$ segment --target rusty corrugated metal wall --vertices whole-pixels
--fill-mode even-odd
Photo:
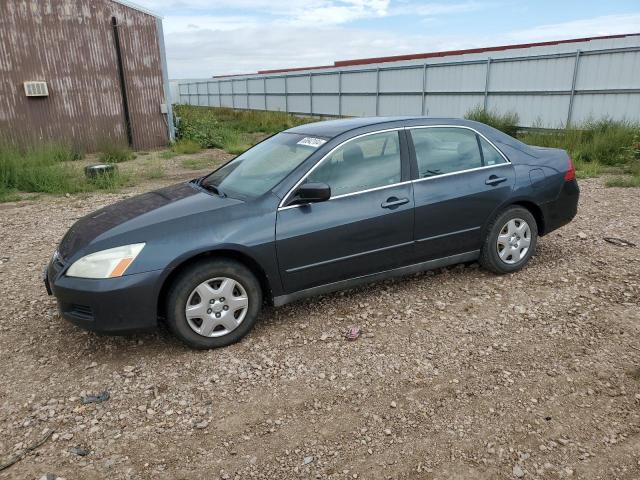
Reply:
[[[26,145],[39,141],[64,141],[93,152],[106,142],[128,143],[113,29],[111,17],[117,18],[128,96],[134,149],[146,149],[166,145],[168,138],[166,119],[160,109],[165,97],[156,17],[110,0],[0,0],[0,135],[15,143]],[[50,97],[31,98],[24,95],[24,81],[47,81]]]

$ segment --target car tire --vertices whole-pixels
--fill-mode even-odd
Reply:
[[[517,271],[524,267],[535,252],[538,235],[537,223],[530,211],[523,207],[517,206],[511,206],[499,213],[490,223],[485,231],[487,232],[481,249],[480,264],[485,268],[497,274],[504,274]]]
[[[255,324],[261,309],[263,297],[260,283],[256,277],[245,265],[231,259],[210,259],[190,266],[181,272],[173,282],[168,293],[166,310],[167,314],[166,322],[172,332],[185,343],[194,349],[209,349],[227,346],[239,341],[252,329]]]

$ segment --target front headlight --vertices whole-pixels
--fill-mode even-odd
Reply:
[[[67,276],[74,277],[100,279],[116,277],[122,276],[144,247],[145,243],[134,244],[117,247],[90,254],[81,258],[72,264],[66,273]]]

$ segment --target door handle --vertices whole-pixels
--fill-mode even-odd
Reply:
[[[486,185],[490,185],[494,186],[506,181],[507,181],[507,177],[498,177],[494,175],[491,175],[485,182]]]
[[[381,204],[382,209],[383,208],[391,208],[405,204],[409,202],[409,198],[402,198],[398,199],[397,197],[391,197]]]

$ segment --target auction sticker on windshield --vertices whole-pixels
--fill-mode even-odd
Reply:
[[[325,139],[313,137],[306,137],[296,143],[299,145],[303,145],[308,146],[315,148],[317,148],[323,145],[326,141]]]

